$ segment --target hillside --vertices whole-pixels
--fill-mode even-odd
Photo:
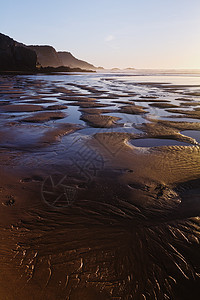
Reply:
[[[14,40],[8,36],[0,33],[0,71],[36,71],[36,66],[44,68],[50,67],[57,68],[62,66],[74,69],[92,70],[96,70],[97,68],[91,64],[86,62],[87,61],[80,60],[75,57],[69,52],[57,52],[52,46],[46,45],[31,45],[27,46]]]
[[[58,56],[58,54],[55,49],[51,46],[45,45],[46,46],[36,45],[32,45],[28,46],[28,48],[36,52],[37,56],[37,63],[41,65],[43,67],[47,67],[49,66],[54,67],[58,67],[63,65]]]
[[[69,52],[62,51],[64,52],[59,51],[58,54],[59,59],[62,61],[62,65],[65,66],[67,66],[73,68],[79,68],[89,70],[95,70],[96,68],[95,66],[86,62],[82,60],[80,60],[76,58]]]

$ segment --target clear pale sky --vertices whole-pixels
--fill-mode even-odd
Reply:
[[[32,1],[26,0],[1,0],[0,13],[0,32],[26,44],[49,44],[56,48],[56,50],[64,50],[69,51],[78,58],[85,60],[97,66],[101,66],[109,68],[115,67],[124,68],[128,67],[143,68],[167,68],[200,69],[200,0],[79,0],[36,0]]]

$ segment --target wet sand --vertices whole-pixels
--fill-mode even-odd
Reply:
[[[155,82],[127,82],[123,77],[110,78],[106,75],[91,74],[91,81],[87,75],[31,76],[0,76],[0,83],[0,208],[1,221],[0,226],[0,299],[16,300],[35,299],[99,300],[114,299],[128,300],[133,299],[175,299],[181,300],[198,299],[200,290],[200,258],[199,254],[200,224],[200,149],[198,140],[187,135],[187,131],[195,131],[195,137],[200,134],[198,85],[183,85]],[[191,121],[183,121],[183,115]],[[133,146],[142,142],[142,146]]]

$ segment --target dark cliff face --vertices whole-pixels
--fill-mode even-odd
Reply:
[[[70,52],[58,52],[58,55],[61,61],[63,66],[67,66],[73,68],[79,68],[89,70],[94,70],[96,69],[93,65],[86,62],[78,59],[73,56]]]
[[[58,56],[58,54],[55,49],[51,46],[47,46],[31,45],[32,46],[28,46],[28,48],[36,52],[37,56],[37,63],[38,63],[43,67],[57,67],[62,66],[62,63]]]
[[[29,70],[31,71],[35,70],[36,66],[37,57],[35,52],[29,49],[24,45],[15,41],[9,37],[5,35],[0,33],[0,70],[3,71],[25,71]]]
[[[77,68],[87,70],[97,70],[93,65],[86,62],[78,59],[73,56],[70,52],[58,52],[51,46],[47,46],[33,45],[27,46],[23,44],[17,42],[11,38],[5,35],[0,33],[0,71],[36,71],[36,64],[37,64],[43,67],[52,67],[57,68],[63,66],[73,68]]]

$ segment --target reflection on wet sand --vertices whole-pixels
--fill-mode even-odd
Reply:
[[[149,82],[128,82],[118,75],[113,79],[101,74],[91,74],[78,77],[74,75],[28,76],[1,77],[0,107],[1,113],[0,141],[1,145],[0,166],[1,177],[0,190],[1,199],[0,292],[2,299],[67,299],[71,300],[116,299],[197,299],[199,294],[200,272],[199,250],[200,224],[199,184],[200,180],[200,149],[196,135],[187,134],[188,130],[198,132],[200,124],[192,120],[188,122],[172,120],[151,118],[150,114],[155,105],[161,112],[173,106],[172,110],[181,110],[181,104],[188,95],[185,90],[192,87]],[[149,93],[154,87],[158,95],[150,97]],[[191,103],[198,101],[195,89]],[[70,110],[71,105],[79,109]],[[140,122],[134,124],[136,116]],[[144,98],[147,105],[142,105]],[[197,114],[198,108],[191,115]],[[141,104],[137,101],[141,97]]]

